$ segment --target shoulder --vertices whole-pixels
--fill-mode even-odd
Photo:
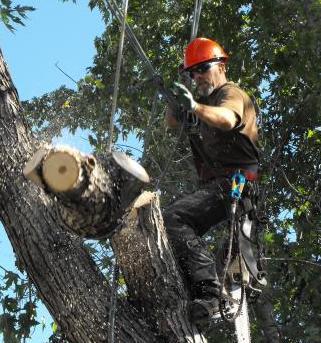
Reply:
[[[218,89],[218,92],[221,96],[228,95],[243,96],[241,97],[247,96],[247,93],[236,83],[230,81],[226,83],[225,83],[222,87]]]

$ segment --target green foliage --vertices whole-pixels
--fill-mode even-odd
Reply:
[[[18,343],[31,336],[32,332],[32,328],[40,323],[36,320],[37,312],[37,305],[38,299],[35,290],[28,280],[24,278],[19,274],[4,270],[4,274],[2,277],[2,282],[0,288],[0,300],[2,308],[2,313],[0,316],[0,334],[3,334],[4,343]]]
[[[11,0],[0,0],[0,19],[3,23],[9,30],[13,32],[15,30],[14,25],[18,24],[20,25],[24,25],[24,24],[23,20],[27,18],[27,13],[35,10],[35,8],[30,6],[13,5]]]

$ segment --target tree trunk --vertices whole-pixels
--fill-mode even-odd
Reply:
[[[145,319],[151,326],[154,331],[159,332],[158,341],[163,342],[205,342],[205,338],[198,334],[197,328],[187,321],[188,314],[186,306],[188,299],[184,286],[165,232],[158,198],[155,193],[145,192],[136,200],[131,209],[124,218],[120,229],[113,237],[113,242],[127,285],[130,302],[141,311]]]
[[[83,244],[83,239],[74,233],[74,231],[88,237],[92,231],[94,237],[111,232],[121,223],[114,240],[114,245],[126,278],[131,301],[118,301],[116,321],[115,342],[159,342],[161,336],[165,342],[199,342],[206,341],[188,321],[186,310],[187,297],[162,225],[162,218],[156,197],[146,205],[130,209],[129,204],[132,195],[139,189],[135,186],[128,196],[128,188],[131,178],[112,162],[110,158],[96,166],[101,169],[100,178],[91,174],[89,165],[86,177],[79,177],[77,187],[62,193],[45,185],[44,189],[25,179],[22,169],[40,146],[30,135],[21,117],[18,96],[12,83],[0,50],[0,218],[16,253],[39,292],[40,297],[59,326],[70,342],[106,342],[109,328],[108,317],[110,306],[110,286],[93,261]],[[130,242],[126,241],[131,235],[143,240],[136,247]],[[129,265],[133,256],[141,256],[137,264]],[[86,169],[81,161],[80,166],[81,171]],[[119,221],[127,207],[123,220]],[[92,200],[95,206],[88,206]],[[90,181],[100,179],[95,184]],[[140,269],[144,265],[146,273]],[[131,217],[135,224],[130,222]]]
[[[275,322],[273,315],[273,307],[272,303],[269,289],[265,289],[262,294],[258,299],[255,305],[255,312],[257,316],[260,321],[264,335],[266,343],[281,343],[281,338],[279,330]]]

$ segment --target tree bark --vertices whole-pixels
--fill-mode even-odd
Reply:
[[[135,217],[129,208],[121,222],[118,221],[132,198],[127,196],[130,177],[124,175],[108,158],[102,163],[101,180],[93,185],[91,174],[84,178],[86,186],[78,188],[76,192],[54,192],[47,187],[43,189],[25,179],[22,169],[41,144],[33,139],[22,118],[17,94],[0,51],[0,217],[17,256],[37,288],[41,299],[70,342],[107,342],[109,328],[108,317],[111,293],[109,284],[97,267],[83,244],[83,238],[73,232],[87,236],[92,232],[94,236],[111,232],[120,223],[123,223],[114,239],[115,250],[119,255],[127,282],[131,301],[118,301],[115,336],[115,342],[159,342],[160,337],[166,342],[201,342],[205,340],[189,322],[186,311],[187,297],[164,232],[160,210],[156,198],[147,206],[134,209]],[[132,256],[142,256],[136,267],[145,266],[148,273],[129,265]],[[131,235],[144,239],[136,248],[125,239]],[[95,206],[88,205],[93,197]],[[88,216],[84,215],[84,210],[91,211]],[[135,225],[131,225],[130,218],[134,218]],[[135,185],[131,194],[138,192]],[[145,290],[146,294],[142,293],[138,286]],[[100,187],[105,179],[105,187]],[[89,231],[91,225],[95,230]]]
[[[2,55],[0,50],[0,188],[0,217],[16,254],[19,259],[23,264],[28,275],[37,287],[40,297],[55,320],[71,342],[106,342],[108,331],[108,322],[110,287],[83,245],[83,240],[69,233],[64,222],[60,218],[57,208],[56,198],[26,180],[22,172],[22,168],[39,145],[30,135],[20,114],[20,107],[16,90],[13,85]],[[117,324],[116,340],[120,342],[155,342],[154,334],[130,307],[119,302],[119,308]]]
[[[128,289],[129,299],[134,306],[141,311],[145,319],[158,334],[158,342],[206,342],[205,338],[199,334],[197,328],[187,320],[188,316],[187,309],[188,297],[167,238],[164,227],[158,197],[155,193],[145,192],[135,201],[132,207],[124,217],[121,228],[113,237],[113,242]]]
[[[281,337],[280,332],[275,322],[273,315],[273,306],[271,301],[271,297],[269,289],[265,289],[262,295],[260,296],[255,304],[255,312],[257,316],[260,321],[264,335],[266,343],[281,343]]]

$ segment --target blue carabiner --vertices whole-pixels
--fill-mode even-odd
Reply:
[[[239,171],[232,176],[231,198],[234,200],[239,200],[241,197],[243,189],[245,185],[246,179],[244,175]]]

